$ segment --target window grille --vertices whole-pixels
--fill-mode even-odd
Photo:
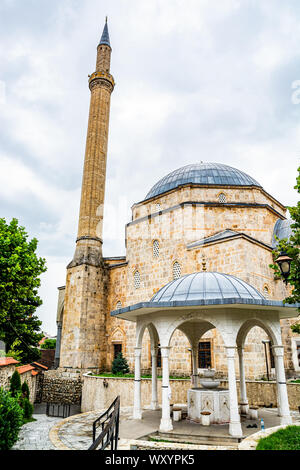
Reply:
[[[179,263],[177,262],[176,261],[173,265],[173,279],[175,280],[180,278],[181,276],[181,267]]]
[[[140,278],[140,274],[139,271],[136,271],[134,274],[134,285],[135,289],[139,289],[141,284]]]
[[[222,203],[226,203],[226,195],[223,193],[222,192],[219,196],[219,202]]]
[[[117,310],[122,308],[122,303],[119,301],[116,306],[116,308]]]
[[[159,250],[160,248],[158,240],[155,240],[153,243],[153,256],[154,258],[158,258],[159,256]]]

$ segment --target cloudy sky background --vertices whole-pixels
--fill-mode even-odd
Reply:
[[[0,0],[0,216],[9,220],[16,216],[31,236],[39,239],[39,255],[47,258],[48,272],[43,275],[40,293],[45,303],[38,312],[43,322],[43,330],[56,335],[57,287],[65,284],[65,267],[73,256],[77,229],[83,163],[89,106],[88,74],[95,70],[96,50],[107,14],[113,53],[111,70],[117,85],[112,97],[104,231],[104,256],[124,255],[124,225],[130,220],[132,204],[141,200],[160,178],[176,168],[201,160],[228,164],[248,173],[260,182],[268,192],[284,204],[293,206],[298,198],[294,188],[300,152],[300,0],[108,0]]]

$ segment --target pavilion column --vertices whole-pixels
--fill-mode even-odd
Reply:
[[[134,400],[133,419],[137,419],[140,420],[142,419],[141,402],[141,356],[142,348],[135,348],[135,372],[134,393]]]
[[[159,431],[165,432],[172,431],[173,429],[172,421],[170,417],[170,398],[169,369],[169,357],[170,347],[161,347],[162,367],[162,409],[162,416]]]
[[[158,410],[159,408],[158,404],[157,383],[157,360],[158,350],[157,348],[153,348],[151,349],[152,367],[152,394],[151,409],[154,410]]]
[[[197,345],[192,345],[192,351],[191,349],[192,355],[192,386],[197,388],[198,384],[198,344],[197,342]]]
[[[281,418],[281,425],[292,424],[292,419],[290,415],[290,411],[289,406],[287,389],[285,372],[284,365],[284,349],[282,345],[272,347],[274,353],[275,359],[276,380],[277,384],[277,389],[278,413]]]
[[[228,374],[229,396],[230,419],[229,430],[229,434],[235,437],[242,437],[242,431],[240,417],[238,408],[237,389],[236,385],[235,362],[235,347],[226,347],[227,354]]]
[[[244,356],[244,348],[242,347],[238,347],[239,364],[240,378],[240,395],[241,399],[240,402],[241,410],[241,414],[246,415],[248,415],[247,414],[249,410],[249,405],[247,395],[246,382],[245,377]]]

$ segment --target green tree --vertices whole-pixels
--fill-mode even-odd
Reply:
[[[36,239],[28,240],[28,235],[23,227],[19,226],[15,218],[8,224],[3,217],[0,221],[0,340],[5,341],[8,351],[12,350],[15,354],[21,358],[21,362],[25,363],[35,360],[39,357],[39,353],[36,347],[43,336],[40,332],[41,322],[35,314],[36,309],[43,303],[38,294],[38,289],[40,286],[40,280],[39,276],[46,271],[46,263],[44,259],[38,258],[36,251],[38,243]],[[16,349],[16,341],[19,342]]]
[[[10,390],[11,394],[13,397],[17,397],[20,395],[22,388],[21,384],[21,380],[20,375],[16,369],[10,380]]]
[[[49,338],[45,340],[44,343],[41,344],[41,349],[55,349],[56,347],[56,339],[51,339]]]
[[[112,373],[115,374],[124,374],[129,373],[129,367],[126,358],[124,358],[124,357],[121,352],[120,352],[114,360],[112,364]]]
[[[3,451],[9,450],[15,443],[18,439],[20,429],[23,424],[23,419],[24,413],[22,409],[19,404],[17,399],[11,396],[10,392],[5,391],[4,389],[0,387],[0,450]]]
[[[27,398],[28,400],[30,397],[30,392],[28,384],[26,381],[24,381],[21,388],[22,393],[23,397]]]
[[[289,304],[300,303],[300,230],[300,201],[298,201],[297,205],[292,207],[288,207],[291,218],[293,222],[291,226],[293,232],[289,239],[278,240],[278,247],[273,251],[274,261],[278,257],[281,251],[285,251],[292,259],[291,265],[291,269],[288,281],[292,288],[292,292],[290,296],[283,301]],[[280,269],[276,263],[270,266],[274,269],[276,277],[281,277]],[[299,166],[297,181],[295,188],[300,195],[300,168]],[[291,327],[294,332],[300,333],[300,323],[298,322]]]

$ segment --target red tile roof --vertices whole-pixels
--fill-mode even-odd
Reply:
[[[31,374],[32,376],[36,376],[39,372],[35,370],[32,370]]]
[[[48,370],[48,367],[37,362],[33,362],[33,364],[46,370]]]
[[[0,367],[16,364],[20,363],[14,359],[10,357],[0,357]]]
[[[22,374],[32,370],[34,370],[34,366],[33,368],[32,366],[28,364],[29,365],[24,365],[16,368],[16,370],[20,373],[18,374]]]

